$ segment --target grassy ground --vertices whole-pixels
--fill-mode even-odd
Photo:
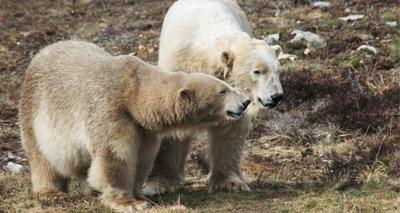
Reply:
[[[296,0],[241,0],[240,4],[247,14],[255,36],[261,39],[272,33],[279,33],[281,38],[279,42],[285,52],[299,56],[295,62],[284,61],[281,79],[286,97],[278,107],[259,116],[246,143],[242,170],[253,192],[207,195],[205,189],[206,185],[202,181],[208,171],[205,155],[206,140],[200,137],[188,157],[187,178],[188,183],[181,192],[147,198],[154,204],[149,211],[216,212],[238,211],[273,212],[398,212],[400,207],[400,67],[400,2],[367,0],[331,1],[332,5],[328,8],[312,8],[308,1]],[[28,63],[41,48],[59,40],[72,39],[90,41],[115,54],[133,53],[149,63],[156,64],[158,49],[158,39],[164,15],[173,1],[153,1],[80,0],[73,6],[68,6],[61,0],[32,1],[14,0],[3,0],[0,8],[0,212],[111,212],[95,197],[82,197],[79,186],[74,181],[70,186],[70,193],[50,200],[39,199],[32,192],[28,173],[14,175],[7,172],[5,167],[9,161],[28,166],[20,143],[17,114],[20,86]],[[304,53],[306,46],[289,42],[294,37],[290,33],[296,29],[314,32],[327,39],[327,46],[308,54]],[[364,14],[364,19],[346,22],[337,19],[350,14]],[[377,55],[367,51],[355,51],[362,44],[372,45],[380,50]],[[8,159],[9,152],[15,154],[20,159]],[[391,27],[385,23],[397,21],[397,26]],[[352,12],[345,12],[348,7]]]

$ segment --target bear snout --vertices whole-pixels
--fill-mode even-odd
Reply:
[[[284,97],[283,94],[274,94],[276,95],[272,95],[271,98],[273,102],[275,105],[279,103],[283,98]]]
[[[244,106],[243,112],[251,102],[249,99],[244,102],[243,103],[243,108]]]
[[[244,111],[245,111],[247,107],[251,102],[250,100],[246,100],[246,101],[242,103],[242,107],[241,105],[238,105],[235,111],[228,110],[227,113],[228,116],[232,118],[237,119],[241,117]]]
[[[268,108],[272,108],[276,107],[276,106],[283,98],[284,97],[283,94],[276,94],[271,96],[269,96],[271,97],[267,99],[269,100],[265,102],[260,98],[258,98],[259,103],[260,102],[263,107]]]

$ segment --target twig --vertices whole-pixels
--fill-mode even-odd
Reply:
[[[276,11],[275,16],[278,16],[281,12],[280,8],[278,6],[274,1],[270,0],[267,0],[277,9],[277,13]]]
[[[105,0],[102,0],[103,8],[106,13],[107,13],[108,10],[107,9],[106,5]]]
[[[382,140],[379,146],[378,151],[375,158],[374,162],[370,170],[367,180],[368,183],[370,178],[370,177],[373,171],[379,155],[381,148],[383,144],[383,143],[387,137],[385,136],[387,135],[385,135]]]

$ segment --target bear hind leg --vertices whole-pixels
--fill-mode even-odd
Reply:
[[[21,136],[23,148],[24,148],[28,157],[29,162],[31,170],[31,179],[33,187],[34,192],[40,195],[49,196],[62,194],[67,192],[68,184],[70,179],[61,175],[50,163],[41,152],[38,147],[37,143],[32,126],[25,124],[29,124],[29,119],[27,119],[23,115],[21,119]]]
[[[30,159],[31,171],[31,178],[33,186],[33,191],[39,195],[50,196],[54,196],[62,194],[67,193],[68,189],[69,178],[63,177],[48,161],[40,152],[32,159]]]

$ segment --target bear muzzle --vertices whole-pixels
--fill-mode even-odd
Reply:
[[[272,108],[276,107],[276,106],[283,98],[284,97],[283,94],[274,94],[276,95],[272,95],[270,98],[269,97],[267,102],[265,102],[260,98],[258,98],[258,100],[261,104],[263,107],[268,108]]]
[[[239,119],[242,115],[244,111],[245,111],[247,107],[251,102],[250,100],[247,100],[241,104],[243,105],[238,107],[236,112],[235,112],[228,110],[227,113],[228,116],[235,119]]]

